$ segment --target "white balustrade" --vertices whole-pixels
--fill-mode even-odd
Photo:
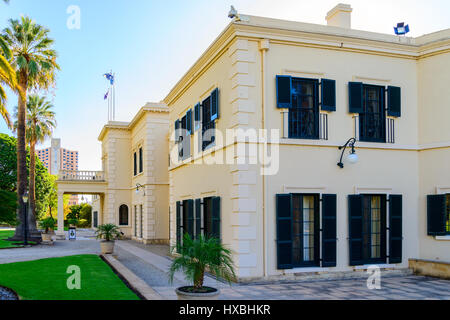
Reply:
[[[59,175],[59,180],[78,181],[105,181],[104,172],[102,171],[76,171],[64,170],[60,170]]]

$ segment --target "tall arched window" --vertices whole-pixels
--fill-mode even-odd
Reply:
[[[119,207],[119,225],[123,226],[129,224],[129,213],[128,206],[124,204]]]

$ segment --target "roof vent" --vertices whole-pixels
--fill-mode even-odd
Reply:
[[[352,10],[351,5],[347,4],[344,4],[340,3],[327,13],[326,19],[327,21],[327,25],[330,26],[345,28],[350,29],[351,27],[351,16]]]

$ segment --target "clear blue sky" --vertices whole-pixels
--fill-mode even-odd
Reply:
[[[62,139],[63,147],[79,151],[80,169],[97,170],[101,168],[101,150],[97,137],[107,118],[107,107],[103,97],[107,89],[107,81],[101,76],[112,68],[117,74],[116,92],[118,109],[116,120],[129,121],[141,106],[150,101],[160,101],[230,21],[226,17],[231,3],[240,13],[313,23],[325,24],[325,14],[339,2],[350,3],[354,10],[352,14],[352,28],[392,34],[395,23],[404,21],[410,24],[412,37],[444,29],[450,28],[450,0],[413,1],[409,0],[381,0],[376,1],[360,0],[307,0],[225,0],[170,0],[166,1],[148,0],[10,0],[9,6],[0,1],[0,30],[6,26],[8,19],[27,15],[51,29],[51,35],[55,40],[55,48],[60,55],[58,61],[62,69],[58,75],[57,88],[51,97],[57,113],[58,126],[54,136]],[[65,24],[69,16],[66,12],[69,5],[78,5],[81,10],[81,30],[69,30]],[[17,104],[17,97],[10,95],[9,109],[11,113]],[[2,121],[0,121],[0,132],[11,134]]]

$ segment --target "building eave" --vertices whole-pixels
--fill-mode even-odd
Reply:
[[[98,140],[101,141],[103,140],[107,132],[111,129],[126,130],[128,131],[133,129],[134,127],[142,118],[147,112],[168,113],[170,109],[162,102],[160,103],[148,103],[144,106],[140,108],[140,109],[130,122],[109,121],[102,129],[98,137]]]
[[[443,30],[416,38],[408,37],[403,37],[387,34],[308,23],[252,16],[245,16],[245,21],[233,20],[221,33],[173,87],[163,101],[170,107],[177,99],[211,63],[219,53],[237,37],[251,38],[255,40],[262,39],[268,39],[272,41],[281,41],[285,43],[294,43],[300,45],[321,47],[327,49],[351,51],[364,53],[390,56],[409,59],[420,59],[423,52],[427,54],[447,52],[448,47],[450,47],[450,29]]]

